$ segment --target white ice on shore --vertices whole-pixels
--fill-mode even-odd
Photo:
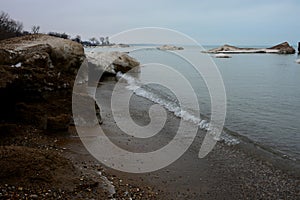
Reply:
[[[273,49],[256,49],[246,50],[242,49],[244,50],[232,50],[224,51],[226,50],[222,51],[218,51],[218,53],[236,53],[234,54],[241,53],[279,53],[279,50]]]
[[[219,53],[215,55],[215,58],[231,58],[231,56],[227,54],[221,53]]]

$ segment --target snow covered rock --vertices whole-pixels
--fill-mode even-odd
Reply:
[[[137,71],[140,69],[138,67],[140,64],[137,60],[129,56],[127,53],[117,52],[113,51],[115,52],[87,52],[86,55],[88,62],[94,65],[99,69],[111,74],[115,74],[118,72],[126,73],[128,71],[132,69],[133,69]]]

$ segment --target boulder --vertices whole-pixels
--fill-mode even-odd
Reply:
[[[183,50],[184,48],[183,47],[179,47],[172,45],[164,45],[160,47],[157,47],[157,49],[162,50],[168,50],[172,51],[177,50]]]
[[[118,72],[126,73],[128,71],[132,69],[136,71],[139,71],[139,67],[140,63],[135,59],[129,56],[127,53],[119,52],[113,51],[115,52],[87,52],[86,55],[88,62],[92,64],[96,69],[101,70],[107,73],[114,74]]]

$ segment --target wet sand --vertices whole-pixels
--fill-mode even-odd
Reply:
[[[284,159],[274,159],[272,154],[267,153],[257,154],[257,147],[252,144],[231,146],[218,142],[212,151],[203,159],[198,159],[198,154],[205,132],[202,130],[198,130],[197,136],[193,143],[183,156],[173,163],[165,168],[154,172],[138,174],[127,173],[114,170],[104,166],[95,160],[85,149],[79,139],[75,137],[70,141],[63,144],[69,151],[69,155],[79,155],[89,162],[100,164],[107,173],[115,176],[127,183],[140,186],[142,188],[151,188],[156,195],[155,199],[300,199],[300,193],[299,185],[300,183],[299,168],[285,167]],[[112,116],[110,105],[110,99],[112,90],[114,86],[114,81],[102,82],[97,92],[97,99],[100,104],[101,114],[103,121],[101,127],[108,137],[116,144],[122,148],[137,152],[145,152],[158,149],[171,141],[177,131],[180,120],[171,113],[167,112],[167,120],[165,125],[158,135],[147,139],[136,139],[125,134],[118,128]],[[130,103],[130,112],[131,116],[137,124],[146,125],[149,123],[148,109],[154,104],[150,101],[141,97],[133,96]],[[149,199],[145,195],[142,199]],[[287,159],[286,163],[290,163]]]

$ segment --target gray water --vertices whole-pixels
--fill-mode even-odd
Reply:
[[[239,55],[233,55],[231,59],[214,59],[222,75],[225,84],[227,95],[227,108],[226,127],[259,143],[267,146],[298,160],[300,159],[300,69],[300,65],[295,63],[296,55],[258,54],[241,54]]]
[[[244,136],[259,144],[285,155],[289,156],[292,160],[300,160],[300,64],[295,63],[297,55],[257,54],[235,54],[229,59],[222,59],[212,58],[221,73],[225,86],[227,98],[227,112],[225,126],[229,130]],[[195,88],[199,102],[201,114],[209,117],[211,107],[209,94],[205,84],[201,77],[183,60],[167,52],[164,53],[156,51],[146,50],[129,53],[130,55],[138,59],[142,64],[151,62],[164,63],[171,65],[182,73],[192,84]],[[177,82],[171,74],[163,74],[157,68],[149,66],[141,67],[141,72],[137,78],[142,81],[147,80],[152,76],[161,76],[161,78],[175,84]],[[192,47],[185,47],[184,53],[190,54],[194,56],[200,56],[201,54],[198,50]],[[157,92],[172,96],[171,92],[165,88],[153,85]],[[129,48],[121,51],[129,51],[133,49]],[[188,102],[189,96],[185,96]],[[184,95],[184,88],[182,88],[183,93]]]

